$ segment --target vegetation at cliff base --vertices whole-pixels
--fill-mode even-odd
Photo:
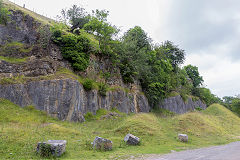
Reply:
[[[21,108],[7,100],[0,99],[0,128],[1,132],[0,141],[0,159],[42,159],[35,152],[37,142],[56,139],[62,139],[67,140],[66,152],[60,159],[97,159],[129,158],[125,155],[132,155],[137,156],[143,154],[169,153],[172,149],[177,151],[202,147],[207,146],[223,144],[238,140],[240,135],[240,118],[224,107],[217,104],[213,104],[204,111],[198,111],[180,115],[164,115],[157,113],[145,113],[126,116],[115,117],[111,119],[103,119],[100,117],[110,111],[99,110],[97,117],[93,114],[91,119],[98,119],[92,120],[82,123],[64,122],[48,116],[44,112],[35,110],[33,106]],[[97,135],[109,139],[113,141],[113,150],[106,152],[91,150],[91,143]],[[141,138],[141,145],[137,146],[128,146],[123,141],[124,135],[131,133]],[[183,143],[177,140],[177,133],[186,133],[189,137],[189,143]]]

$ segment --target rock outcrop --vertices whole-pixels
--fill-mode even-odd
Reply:
[[[10,41],[15,41],[32,44],[36,43],[38,34],[37,34],[36,30],[40,25],[40,23],[34,20],[35,19],[28,15],[26,15],[21,11],[15,11],[11,10],[10,19],[6,25],[0,25],[0,44],[3,44]]]
[[[50,41],[51,32],[49,26],[42,27],[40,22],[37,21],[32,17],[18,10],[17,11],[11,10],[10,18],[6,25],[0,25],[0,55],[5,57],[9,57],[18,59],[21,58],[25,58],[27,61],[20,63],[10,63],[4,60],[0,60],[0,77],[9,77],[22,75],[30,77],[34,77],[44,75],[52,74],[56,72],[57,68],[71,68],[68,62],[64,60],[58,47]],[[45,38],[47,34],[50,37]]]
[[[59,118],[60,120],[79,121],[84,121],[83,115],[91,111],[94,115],[98,109],[103,108],[109,110],[115,107],[121,112],[130,113],[145,112],[149,112],[150,108],[147,99],[144,95],[140,94],[131,93],[127,93],[122,90],[110,91],[106,93],[106,96],[101,96],[97,90],[85,91],[82,85],[78,81],[71,79],[62,79],[60,80],[50,80],[34,81],[28,82],[24,84],[20,84],[0,85],[0,98],[4,98],[9,100],[23,107],[30,105],[34,105],[36,109],[46,111],[50,115]]]
[[[163,100],[164,101],[160,103],[159,108],[165,109],[175,113],[180,114],[186,113],[186,112],[195,110],[196,107],[203,108],[201,109],[206,109],[207,106],[200,100],[195,101],[191,98],[189,97],[186,102],[184,101],[180,95],[177,96],[173,97],[171,97],[167,98]]]

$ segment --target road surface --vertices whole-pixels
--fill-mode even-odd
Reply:
[[[216,146],[198,149],[182,151],[180,152],[176,152],[164,155],[151,155],[144,157],[143,157],[139,159],[150,160],[240,160],[240,141],[238,142],[234,142],[226,145]]]

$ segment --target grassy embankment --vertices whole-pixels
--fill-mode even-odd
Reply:
[[[41,15],[30,10],[26,8],[24,8],[16,4],[15,4],[8,0],[3,0],[4,5],[9,9],[12,10],[19,10],[26,14],[30,15],[32,17],[43,24],[50,24],[54,22],[55,21],[51,19]]]
[[[181,151],[181,150],[213,145],[217,145],[239,140],[240,132],[240,119],[230,111],[223,107],[217,104],[210,106],[207,110],[200,112],[193,112],[182,115],[178,115],[170,117],[155,113],[145,113],[119,117],[115,119],[101,120],[101,119],[89,121],[82,123],[64,122],[48,117],[45,113],[35,110],[31,107],[21,108],[6,100],[0,100],[0,159],[6,159],[10,158],[19,159],[36,159],[40,158],[35,153],[35,149],[37,142],[52,139],[63,139],[67,140],[67,145],[66,152],[60,159],[95,159],[110,158],[127,155],[149,154],[156,153],[167,153],[171,150]],[[107,152],[90,150],[90,142],[94,140],[95,136],[99,136],[113,140],[113,150]],[[141,138],[141,146],[128,146],[124,144],[122,140],[127,133],[131,133]],[[177,140],[177,133],[187,133],[189,136],[189,143],[182,143]],[[96,116],[99,118],[103,111]]]

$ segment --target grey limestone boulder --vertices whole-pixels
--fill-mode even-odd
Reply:
[[[113,144],[111,140],[105,139],[97,136],[94,140],[93,143],[93,148],[99,150],[104,150],[105,151],[112,150],[112,144]]]
[[[138,145],[140,142],[140,138],[137,137],[131,134],[127,134],[124,139],[125,142],[130,145]]]
[[[65,140],[49,140],[46,142],[39,142],[37,145],[37,153],[38,153],[42,156],[46,157],[53,156],[60,157],[65,151],[67,141]]]
[[[188,142],[188,136],[185,134],[178,134],[178,139],[182,142]]]

